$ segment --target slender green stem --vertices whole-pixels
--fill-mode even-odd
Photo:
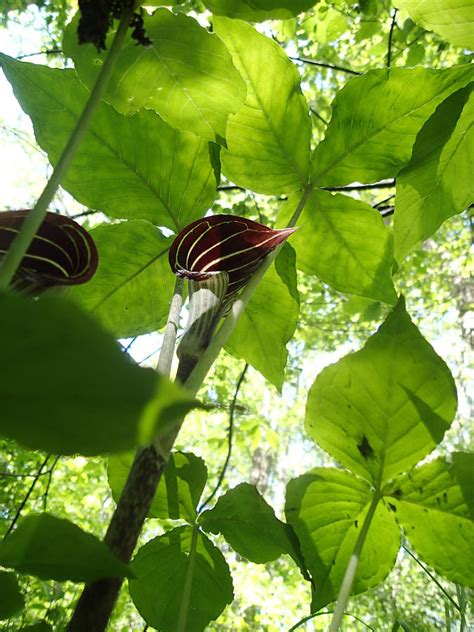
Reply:
[[[317,617],[325,615],[333,614],[334,611],[325,611],[313,613],[305,617],[292,626],[287,632],[292,632],[303,625],[305,623]],[[353,614],[348,612],[343,612],[344,616],[349,616],[363,625],[369,630],[375,632],[374,628],[367,624],[360,618]]]
[[[48,208],[74,157],[81,141],[87,131],[92,117],[104,93],[116,59],[126,34],[133,8],[131,8],[123,12],[119,26],[107,56],[81,115],[66,145],[50,178],[32,211],[28,215],[23,224],[21,229],[8,250],[0,267],[0,291],[7,289],[15,273],[45,217]]]
[[[169,311],[168,320],[165,328],[163,341],[157,365],[156,370],[163,375],[170,376],[171,368],[175,348],[177,332],[179,325],[179,319],[183,303],[183,279],[177,276]]]
[[[349,596],[354,582],[358,567],[362,550],[377,506],[382,494],[380,490],[380,485],[378,485],[367,513],[347,566],[339,592],[331,624],[329,628],[329,632],[338,632],[342,621]]]
[[[416,562],[429,577],[432,582],[436,585],[443,594],[448,601],[453,605],[458,612],[462,612],[460,605],[456,602],[442,585],[437,579],[430,571],[413,553],[404,543],[402,547],[407,554]]]
[[[190,606],[191,591],[194,574],[196,555],[198,533],[199,531],[197,525],[194,525],[192,535],[191,545],[188,558],[188,561],[180,607],[176,632],[186,632],[187,628],[188,615]]]
[[[197,364],[189,377],[184,384],[186,388],[192,395],[196,395],[210,369],[222,348],[226,343],[234,329],[240,317],[264,275],[276,258],[283,245],[281,245],[268,255],[257,270],[253,275],[244,289],[241,295],[234,303],[231,310],[212,339],[209,345],[202,354]],[[305,205],[313,190],[312,185],[307,185],[293,215],[288,223],[287,227],[294,227],[298,220]]]

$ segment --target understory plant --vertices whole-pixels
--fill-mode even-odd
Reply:
[[[287,554],[311,589],[312,599],[294,630],[334,603],[330,632],[340,629],[349,597],[382,583],[394,566],[402,544],[460,589],[473,586],[473,454],[457,451],[446,457],[426,458],[441,443],[457,412],[456,387],[450,370],[412,321],[397,285],[397,274],[406,256],[437,231],[443,222],[472,204],[474,69],[468,63],[441,68],[391,67],[390,47],[386,65],[350,78],[335,97],[323,138],[313,121],[297,67],[265,29],[271,19],[294,21],[298,14],[315,12],[315,0],[205,0],[207,29],[184,2],[144,11],[140,3],[122,2],[82,3],[64,32],[63,53],[70,63],[63,69],[25,62],[0,53],[0,65],[54,170],[33,210],[0,214],[0,434],[27,448],[53,455],[104,456],[116,508],[103,540],[47,512],[31,514],[11,524],[0,547],[0,567],[45,579],[85,583],[66,630],[105,631],[125,579],[130,598],[149,627],[169,632],[202,631],[234,600],[231,572],[214,536],[219,534],[240,557],[261,565]],[[222,495],[203,496],[208,475],[205,461],[191,452],[172,449],[189,411],[204,408],[198,392],[222,349],[259,371],[273,387],[283,389],[288,344],[295,333],[299,311],[298,274],[317,278],[343,295],[353,295],[386,310],[386,319],[361,348],[319,372],[309,390],[304,425],[307,435],[338,462],[337,467],[317,467],[287,482],[284,519],[279,519],[256,486],[244,481]],[[458,46],[474,48],[466,32],[468,19],[455,2],[445,3],[447,18],[436,23],[434,4],[398,0],[395,4],[416,22]],[[219,185],[276,197],[276,211],[264,223],[214,204]],[[69,220],[59,221],[48,211],[59,184],[84,206],[101,211],[107,219],[87,232]],[[162,330],[162,346],[156,370],[135,365],[115,341]],[[394,189],[393,225],[374,207],[349,193],[366,185]],[[13,571],[0,571],[0,618],[21,612],[23,598]],[[147,519],[163,520],[163,533],[137,545]],[[65,296],[52,285],[70,286]],[[180,316],[187,300],[186,326]]]

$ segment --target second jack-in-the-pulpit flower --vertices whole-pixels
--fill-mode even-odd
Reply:
[[[295,228],[272,229],[259,223],[242,217],[230,215],[216,215],[197,220],[183,229],[175,239],[170,250],[169,259],[172,270],[177,275],[188,279],[189,289],[189,316],[186,331],[178,348],[178,355],[182,360],[185,356],[195,359],[208,344],[220,319],[224,315],[237,294],[246,284],[266,256],[293,233]]]

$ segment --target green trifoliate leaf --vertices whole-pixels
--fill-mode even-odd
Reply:
[[[202,514],[200,523],[203,529],[216,534],[221,533],[234,550],[251,562],[264,563],[274,560],[285,553],[293,554],[293,546],[288,531],[288,526],[276,518],[273,510],[259,493],[254,485],[243,483],[229,491],[220,498],[213,509]]]
[[[99,252],[99,268],[94,278],[89,283],[71,290],[69,295],[86,309],[93,312],[116,338],[125,338],[156,331],[165,324],[168,312],[174,281],[168,262],[168,252],[172,240],[164,237],[156,227],[144,220],[132,220],[124,223],[98,226],[90,231]]]
[[[405,311],[404,303],[401,299],[397,306],[378,330],[368,341],[363,349],[346,357],[322,371],[311,388],[308,398],[306,413],[306,428],[313,439],[349,469],[374,481],[387,481],[415,464],[426,455],[440,442],[453,419],[456,409],[456,391],[453,379],[447,366],[422,336]]]
[[[309,172],[311,125],[308,106],[300,88],[300,77],[295,67],[275,42],[260,34],[247,23],[226,18],[215,18],[214,23],[215,29],[231,53],[234,63],[247,83],[247,96],[243,107],[230,117],[227,130],[227,149],[222,152],[222,172],[235,183],[261,193],[272,194],[289,192],[303,188],[307,182]]]
[[[315,274],[322,280],[341,292],[358,295],[392,304],[396,302],[396,295],[391,274],[393,262],[392,245],[392,234],[385,226],[379,213],[367,204],[341,194],[335,195],[325,191],[314,191],[309,198],[298,221],[299,230],[292,236],[291,241],[297,253],[297,267],[307,274]],[[279,221],[283,226],[291,216],[298,202],[297,196],[290,198],[279,216]]]
[[[302,554],[316,585],[311,608],[315,611],[336,599],[345,571],[371,502],[373,493],[368,484],[348,472],[329,468],[316,468],[306,474],[290,481],[287,487],[286,510],[287,520],[293,527],[300,541]],[[362,552],[352,593],[357,594],[382,582],[389,573],[395,562],[400,543],[400,532],[392,514],[380,501],[372,520]]]
[[[474,548],[474,489],[472,483],[474,468],[474,454],[454,453],[450,464],[441,458],[417,468],[399,480],[393,481],[386,493],[390,498],[390,506],[397,520],[403,528],[410,543],[423,559],[438,572],[454,582],[474,587],[474,569],[472,563],[472,552]]]
[[[233,599],[233,590],[232,581],[227,563],[220,552],[203,533],[190,527],[180,527],[160,537],[153,539],[140,549],[132,563],[132,569],[136,578],[129,582],[130,593],[134,603],[142,616],[149,625],[163,632],[175,632],[178,621],[184,621],[183,629],[189,632],[202,632],[210,621],[215,620]],[[182,607],[186,582],[189,586],[189,600],[187,609]]]
[[[432,235],[445,219],[464,210],[474,199],[474,132],[473,128],[474,110],[474,94],[472,90],[474,83],[454,93],[441,103],[423,127],[417,137],[410,162],[397,179],[394,222],[395,255],[398,260],[402,259],[414,245]]]
[[[146,47],[139,46],[130,38],[122,47],[108,83],[105,99],[124,114],[131,114],[143,108],[153,109],[168,123],[178,129],[187,130],[204,139],[222,143],[226,135],[227,121],[230,113],[238,111],[245,97],[245,84],[235,67],[227,50],[218,37],[199,25],[197,21],[181,13],[176,15],[164,8],[156,10],[151,16],[145,16],[144,28],[152,44]],[[77,17],[66,30],[63,46],[65,54],[73,59],[79,76],[89,87],[93,85],[107,52],[98,53],[93,46],[79,46],[77,39]],[[108,47],[114,35],[113,29],[107,39]]]
[[[10,572],[0,571],[0,620],[7,619],[15,615],[24,608],[24,598],[19,588],[17,579],[14,573]]]
[[[29,516],[22,521],[19,527],[0,544],[0,565],[17,570],[22,573],[34,575],[42,579],[67,580],[78,582],[92,581],[103,578],[133,576],[129,567],[115,557],[107,546],[96,537],[83,531],[77,526],[67,520],[57,518],[51,515],[44,513]]]
[[[287,363],[288,353],[286,346],[292,337],[298,320],[299,307],[294,255],[293,249],[284,247],[278,255],[276,265],[272,265],[259,284],[225,347],[227,351],[236,357],[244,359],[281,391],[284,379],[284,371]]]
[[[170,458],[156,491],[148,516],[149,518],[168,519],[184,519],[190,522],[194,521],[196,517],[196,508],[207,479],[207,470],[203,460],[191,453],[175,452]],[[117,501],[124,486],[134,458],[134,453],[128,453],[110,457],[108,461],[108,480],[114,497]]]
[[[318,145],[312,156],[312,180],[317,186],[342,185],[353,182],[374,182],[380,179],[394,176],[409,162],[416,137],[423,124],[445,98],[474,79],[474,68],[470,66],[460,66],[447,69],[437,70],[421,68],[397,68],[373,70],[361,77],[350,80],[337,95],[332,106],[333,111],[331,120],[327,128],[325,139]]]
[[[279,19],[283,20],[292,18],[300,13],[309,9],[316,4],[318,0],[204,0],[205,6],[216,15],[220,15],[249,21],[258,22],[270,19]]]
[[[36,302],[13,295],[2,295],[0,299],[2,326],[0,330],[0,345],[3,360],[0,364],[0,400],[3,404],[0,419],[0,434],[17,441],[28,447],[58,454],[75,454],[94,455],[133,449],[140,441],[148,442],[156,430],[177,407],[184,413],[196,404],[185,392],[152,370],[138,367],[122,352],[114,339],[105,333],[95,320],[72,303],[58,297],[44,297]]]
[[[412,20],[427,30],[437,33],[454,45],[473,50],[474,46],[474,2],[469,0],[395,0],[395,6],[406,11]]]
[[[80,145],[62,184],[79,202],[115,217],[137,219],[146,219],[156,224],[178,231],[190,221],[205,213],[212,204],[215,196],[216,178],[211,164],[209,144],[193,135],[173,129],[152,112],[141,112],[134,116],[122,116],[111,106],[101,102],[94,114],[93,120]],[[38,144],[47,152],[51,163],[55,165],[82,111],[89,94],[73,70],[62,70],[17,61],[1,55],[0,62],[22,108],[32,119]],[[93,46],[82,46],[87,51]]]

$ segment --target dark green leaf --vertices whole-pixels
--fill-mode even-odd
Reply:
[[[251,562],[264,563],[274,560],[284,553],[292,553],[292,544],[288,534],[288,526],[276,518],[273,510],[259,493],[255,486],[246,483],[242,483],[222,496],[212,510],[203,513],[201,519],[201,525],[204,530],[217,534],[221,533],[234,550]]]
[[[228,352],[237,357],[244,359],[280,390],[283,384],[288,355],[286,345],[292,337],[296,327],[299,311],[299,303],[296,299],[297,293],[294,257],[291,250],[282,249],[277,258],[281,259],[279,265],[279,274],[273,265],[267,272],[258,286],[225,347]],[[284,275],[283,268],[287,271]]]
[[[176,231],[205,212],[212,204],[215,196],[216,182],[210,159],[208,143],[191,134],[173,129],[152,112],[142,112],[134,116],[122,116],[112,107],[102,102],[97,109],[91,124],[61,184],[81,203],[100,210],[114,217],[146,219]],[[0,62],[22,108],[32,119],[38,144],[46,151],[52,164],[56,163],[81,113],[89,93],[72,70],[60,70],[13,60],[1,55]],[[93,50],[92,46],[83,46],[84,50]]]
[[[395,0],[394,4],[399,8],[404,9],[414,21],[426,29],[437,33],[454,45],[473,50],[474,46],[474,8],[472,2],[461,0]]]
[[[416,137],[424,122],[431,116],[437,105],[453,92],[468,84],[474,77],[474,68],[470,66],[460,66],[439,70],[420,68],[396,68],[373,70],[361,77],[350,80],[337,95],[333,103],[333,114],[324,139],[317,147],[312,158],[312,179],[318,186],[341,185],[353,182],[371,182],[397,175],[400,169],[408,163]]]
[[[245,84],[232,63],[231,57],[219,38],[199,25],[197,21],[183,14],[174,14],[162,8],[145,17],[145,28],[147,36],[152,40],[152,45],[147,47],[136,46],[131,38],[123,46],[116,61],[104,98],[124,114],[131,114],[143,108],[156,110],[167,123],[178,129],[187,130],[205,139],[222,143],[226,135],[226,127],[229,114],[238,110],[245,97]],[[90,88],[93,84],[105,57],[105,52],[99,53],[91,46],[80,46],[77,41],[75,18],[67,29],[63,45],[65,54],[73,59],[79,76]],[[112,29],[108,38],[109,45],[114,34]]]
[[[394,481],[385,494],[392,496],[390,503],[397,519],[413,547],[430,566],[453,582],[468,586],[474,586],[474,569],[472,563],[472,552],[474,548],[474,491],[472,483],[474,468],[474,454],[454,453],[452,464],[441,458],[417,468],[399,480]]]
[[[379,213],[367,204],[341,194],[334,194],[324,191],[314,191],[309,198],[298,221],[299,230],[292,236],[291,241],[297,253],[297,267],[306,273],[315,275],[339,291],[366,297],[392,304],[396,302],[396,293],[394,289],[391,273],[393,262],[391,233],[385,226]],[[284,207],[279,218],[280,225],[285,225],[295,209],[297,202],[297,196],[292,196]]]
[[[15,615],[24,608],[24,598],[19,588],[17,579],[14,573],[8,572],[0,571],[0,620],[7,619]]]
[[[138,367],[122,352],[116,342],[104,332],[93,318],[65,299],[47,297],[34,301],[11,295],[2,295],[0,299],[2,326],[0,330],[0,345],[3,360],[0,364],[0,398],[2,409],[0,417],[0,434],[16,440],[30,448],[61,454],[77,454],[92,455],[131,449],[140,441],[148,441],[158,426],[166,422],[167,413],[180,406],[188,410],[195,404],[182,390],[152,370]]]
[[[402,299],[380,328],[368,341],[363,349],[346,357],[322,371],[310,390],[306,412],[306,429],[316,441],[350,470],[376,481],[387,481],[415,464],[432,450],[440,441],[452,422],[456,409],[456,391],[454,382],[448,367],[419,332],[406,313]]]
[[[143,220],[133,220],[118,224],[97,226],[91,232],[99,252],[99,268],[91,282],[70,291],[70,296],[88,310],[93,312],[111,332],[116,338],[125,338],[155,331],[165,324],[168,312],[174,281],[168,262],[168,252],[172,240],[164,238],[155,226]]]
[[[207,479],[207,470],[203,460],[191,453],[176,452],[172,454],[157,488],[148,516],[149,518],[168,519],[184,519],[190,522],[194,521],[196,517],[196,509]],[[108,479],[114,498],[117,500],[125,484],[134,456],[133,452],[110,457],[108,461]]]
[[[226,177],[237,184],[261,193],[274,194],[302,189],[308,180],[310,153],[311,124],[308,106],[300,88],[300,78],[296,69],[279,46],[273,41],[259,33],[247,23],[226,18],[215,18],[214,23],[216,31],[231,52],[233,61],[247,83],[247,97],[243,106],[236,114],[230,117],[226,135],[227,149],[222,151],[222,168]]]
[[[100,578],[133,576],[129,567],[117,559],[106,545],[96,537],[83,531],[72,522],[44,513],[29,516],[22,521],[19,527],[0,544],[0,565],[15,569],[19,572],[36,576],[42,579],[53,579],[57,581],[69,580],[76,582],[93,581]]]
[[[263,21],[269,19],[289,19],[310,8],[316,4],[318,0],[204,0],[205,6],[216,15],[221,15],[229,17],[256,22]]]
[[[286,512],[287,519],[296,532],[307,567],[315,581],[316,587],[312,603],[313,612],[336,599],[350,557],[372,499],[372,491],[368,484],[348,472],[330,468],[316,468],[308,473],[290,481],[287,487]],[[383,581],[394,565],[400,544],[400,532],[391,512],[380,502],[374,515],[360,559],[352,594],[360,593]]]
[[[394,222],[395,256],[399,262],[414,245],[432,235],[445,219],[464,210],[474,199],[474,187],[472,175],[474,171],[474,132],[473,128],[474,104],[473,83],[451,95],[439,105],[435,112],[424,125],[417,137],[410,162],[398,177]]]
[[[45,621],[42,621],[20,628],[19,632],[54,632],[51,625]]]
[[[202,632],[209,622],[215,620],[233,599],[233,586],[228,566],[223,556],[204,534],[190,527],[181,527],[152,540],[140,549],[131,564],[136,579],[129,581],[130,593],[137,609],[149,625],[163,632],[175,632],[180,615],[186,579],[190,582],[190,595],[189,606],[186,611],[187,619],[183,628],[188,632]]]

